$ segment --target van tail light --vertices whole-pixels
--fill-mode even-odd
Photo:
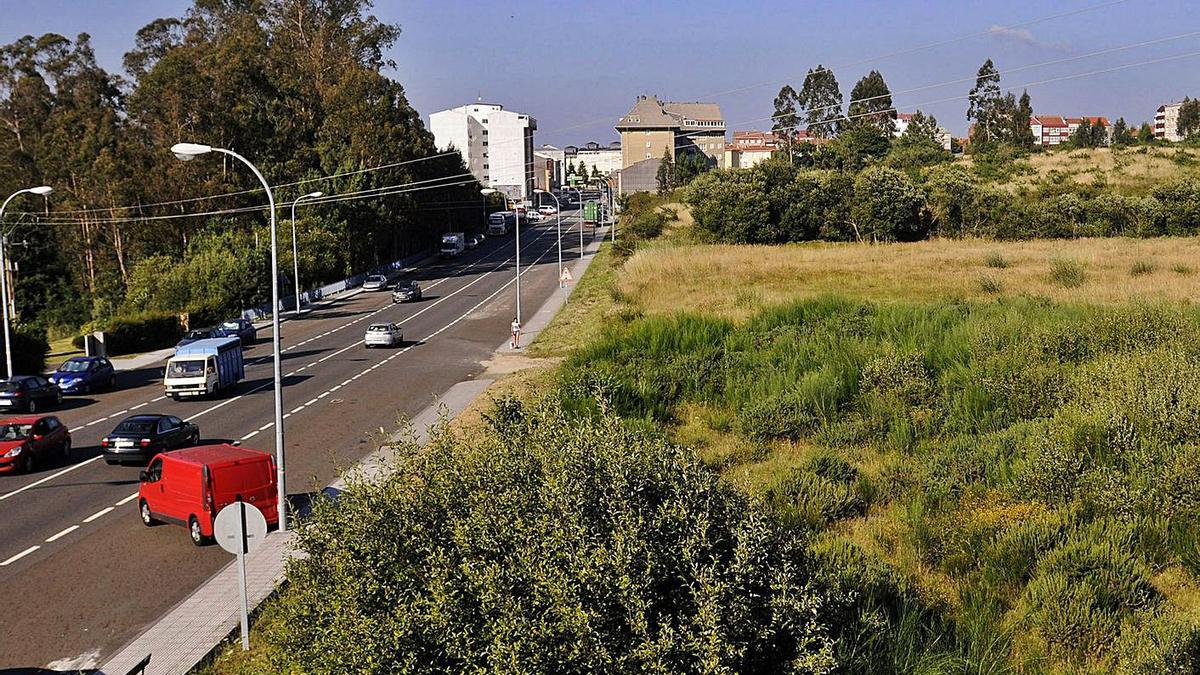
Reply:
[[[204,505],[215,518],[216,511],[212,486],[211,475],[206,465],[203,470],[203,475],[202,479],[203,485],[203,495]]]

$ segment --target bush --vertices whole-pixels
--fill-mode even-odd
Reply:
[[[858,227],[860,236],[871,241],[913,241],[925,238],[928,233],[928,224],[924,210],[924,193],[904,173],[885,167],[876,167],[863,171],[856,179],[854,185],[854,203],[851,209],[851,215]]]
[[[1190,236],[1200,231],[1200,180],[1188,177],[1154,188],[1153,195],[1161,206],[1163,229],[1165,234],[1176,236]]]
[[[796,539],[774,527],[758,508],[721,483],[689,452],[666,444],[658,436],[632,431],[617,418],[568,419],[559,408],[506,404],[507,414],[492,417],[492,429],[469,440],[439,433],[427,448],[404,447],[393,473],[376,483],[351,482],[336,504],[321,501],[298,529],[296,547],[307,555],[289,561],[289,586],[281,596],[282,619],[267,636],[290,660],[280,670],[320,673],[347,672],[829,672],[834,665],[832,640],[808,560]]]
[[[985,266],[996,269],[1004,269],[1009,267],[1010,265],[1009,261],[999,252],[991,252],[984,259]]]
[[[1158,265],[1152,260],[1138,260],[1130,267],[1130,276],[1141,276],[1153,273],[1158,270]]]
[[[100,329],[105,333],[105,346],[110,356],[145,352],[172,346],[179,340],[183,332],[178,316],[172,313],[145,312],[137,314],[117,316],[109,319],[101,325]]]
[[[1065,288],[1075,288],[1083,285],[1086,279],[1086,272],[1082,262],[1071,259],[1053,259],[1050,264],[1050,281]]]
[[[10,338],[13,350],[13,375],[23,374],[30,375],[44,372],[49,351],[49,343],[46,332],[42,327],[25,324],[17,324],[11,328]],[[5,358],[3,352],[3,342],[0,340],[0,359]]]
[[[999,280],[993,277],[986,275],[980,275],[977,280],[977,283],[979,287],[983,292],[991,294],[999,294],[1003,292],[1003,283]]]

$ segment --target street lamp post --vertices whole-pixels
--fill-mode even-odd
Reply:
[[[287,494],[286,490],[282,392],[280,327],[280,309],[278,274],[278,256],[276,210],[274,196],[269,184],[257,167],[244,157],[230,150],[197,143],[177,143],[170,149],[181,161],[190,161],[199,155],[215,152],[231,156],[246,165],[260,181],[268,197],[271,228],[271,268],[273,365],[276,460],[278,501],[277,506],[279,532],[287,532]]]
[[[520,276],[520,211],[514,209],[515,223],[516,269],[515,285],[516,293],[516,315],[517,323],[521,324],[521,299]],[[481,194],[485,196],[500,193],[500,191],[493,188],[485,188],[481,190]],[[504,195],[507,207],[507,195]]]
[[[576,192],[579,209],[580,241],[580,259],[582,259],[584,255],[584,232],[583,211],[582,192],[577,188],[565,188],[568,190],[572,190]]]
[[[298,253],[296,223],[296,207],[299,202],[307,198],[315,198],[323,196],[324,192],[316,191],[298,197],[293,203],[291,207],[291,225],[293,256],[294,270],[295,304],[295,316],[298,317],[301,311],[300,298],[300,289],[298,265]]]
[[[7,284],[7,261],[4,248],[6,241],[6,234],[0,229],[0,302],[4,306],[2,311],[4,344],[6,363],[6,378],[11,378],[13,374],[13,361],[10,335],[8,291]],[[0,206],[0,228],[3,224],[3,214],[9,202],[17,196],[26,193],[45,196],[54,189],[48,186],[39,186],[19,190],[8,197]]]
[[[558,246],[558,264],[560,288],[565,286],[562,280],[563,265],[562,254],[561,210],[561,205],[559,199],[551,192],[535,189],[535,193],[547,194],[555,201],[556,207],[556,222]]]

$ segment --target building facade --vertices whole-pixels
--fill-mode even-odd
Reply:
[[[430,130],[434,136],[436,146],[442,151],[452,147],[460,152],[469,171],[484,185],[502,191],[514,198],[527,199],[531,188],[530,181],[535,177],[533,135],[537,128],[536,120],[531,115],[505,110],[502,105],[478,102],[430,114]]]
[[[722,166],[726,168],[750,168],[770,158],[776,151],[783,149],[783,145],[773,132],[751,131],[733,132],[733,140],[725,145],[724,155]]]
[[[565,146],[564,151],[567,163],[578,166],[581,161],[585,165],[588,176],[592,176],[594,166],[601,176],[609,176],[623,168],[622,145],[620,141],[614,141],[605,146],[593,141],[580,146]]]
[[[1105,144],[1111,140],[1112,126],[1108,118],[1101,116],[1066,117],[1050,115],[1036,115],[1030,118],[1030,126],[1034,139],[1035,144],[1046,147],[1054,146],[1066,143],[1082,124],[1085,120],[1093,126],[1100,125],[1105,129]]]
[[[719,107],[716,103],[690,102],[664,102],[653,96],[639,96],[630,111],[620,119],[615,127],[621,137],[621,174],[630,174],[618,182],[623,193],[656,189],[655,181],[647,181],[644,177],[656,174],[657,164],[665,154],[675,158],[682,154],[703,155],[710,166],[719,167],[724,163],[726,125]],[[652,170],[644,166],[632,171],[635,165],[644,165],[648,162],[655,164]]]
[[[1174,102],[1160,106],[1157,110],[1154,123],[1154,134],[1156,139],[1176,142],[1184,140],[1178,132],[1178,119],[1183,102]]]

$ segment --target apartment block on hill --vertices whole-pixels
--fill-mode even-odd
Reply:
[[[1085,120],[1093,126],[1100,125],[1105,129],[1105,139],[1111,139],[1112,125],[1107,117],[1099,116],[1067,117],[1049,115],[1036,115],[1030,118],[1030,126],[1033,133],[1035,144],[1048,147],[1065,143],[1075,133]]]
[[[719,105],[714,103],[661,101],[654,96],[639,96],[633,107],[618,122],[615,128],[620,133],[622,156],[620,177],[618,182],[623,193],[657,189],[655,178],[658,163],[667,152],[673,157],[702,154],[711,166],[719,167],[723,165],[726,127]]]
[[[511,197],[523,199],[528,197],[530,188],[529,181],[534,178],[534,162],[533,135],[537,128],[537,121],[531,115],[505,110],[502,105],[478,102],[430,114],[430,126],[437,148],[443,150],[453,147],[460,152],[468,169],[482,184],[503,191]]]
[[[1154,134],[1156,139],[1177,142],[1184,139],[1178,132],[1178,120],[1180,111],[1182,107],[1182,102],[1173,102],[1161,106],[1157,109],[1154,122]]]
[[[899,113],[893,122],[894,124],[893,136],[898,138],[904,134],[907,130],[913,114],[909,113]],[[935,139],[945,150],[950,151],[952,148],[952,134],[946,129],[939,126],[936,131]]]

